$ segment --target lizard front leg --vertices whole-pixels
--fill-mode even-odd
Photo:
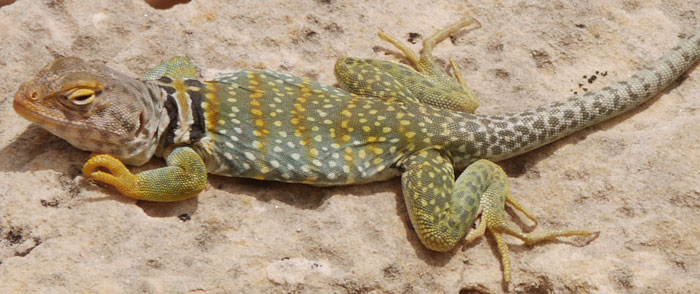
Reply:
[[[150,170],[136,174],[132,174],[121,161],[107,154],[96,155],[86,162],[82,171],[84,176],[113,186],[126,196],[139,200],[143,200],[165,202],[181,200],[196,196],[203,190],[206,184],[207,175],[206,168],[202,159],[195,151],[188,147],[176,147],[166,158],[167,167]],[[105,168],[108,172],[97,170],[101,168]]]

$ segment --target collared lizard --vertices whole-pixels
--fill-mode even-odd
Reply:
[[[335,72],[342,89],[323,85],[306,78],[263,70],[247,70],[219,75],[213,81],[198,81],[193,64],[185,57],[173,57],[138,79],[123,75],[97,62],[87,62],[75,57],[59,58],[48,65],[32,80],[21,85],[14,98],[13,108],[25,118],[40,125],[80,149],[99,153],[84,164],[83,175],[113,186],[126,196],[151,201],[175,201],[195,196],[205,188],[207,173],[231,176],[328,186],[372,182],[400,175],[409,217],[422,243],[431,250],[449,251],[464,237],[469,242],[483,235],[487,229],[494,235],[502,259],[505,281],[510,281],[510,265],[507,247],[500,234],[507,233],[530,244],[563,236],[592,235],[588,230],[570,230],[524,233],[503,216],[506,201],[535,221],[510,195],[506,174],[493,162],[521,154],[629,110],[661,92],[700,58],[700,32],[695,32],[647,68],[616,84],[534,109],[507,115],[474,115],[478,102],[456,71],[453,79],[432,58],[432,47],[456,31],[476,22],[468,17],[425,40],[419,56],[386,34],[379,35],[399,48],[418,69],[386,61],[346,58],[337,61]],[[154,156],[164,157],[168,166],[133,174],[122,164],[141,165]],[[482,218],[476,228],[469,231],[478,214]],[[455,171],[463,170],[455,181]]]

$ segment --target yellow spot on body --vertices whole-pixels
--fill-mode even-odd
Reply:
[[[405,136],[408,138],[412,138],[417,134],[414,132],[407,132],[406,134],[405,132]]]
[[[210,95],[213,97],[217,90],[216,86],[212,83],[206,83],[207,87],[205,88],[210,92],[206,94],[207,102],[203,102],[201,105],[204,110],[205,114],[205,119],[206,123],[207,131],[211,132],[215,132],[218,128],[218,124],[220,113],[220,105],[221,101],[215,97],[210,99]]]

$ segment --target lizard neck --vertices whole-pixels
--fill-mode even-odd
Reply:
[[[147,82],[160,90],[160,104],[156,112],[158,119],[150,126],[156,130],[154,133],[157,143],[152,146],[153,152],[151,156],[165,157],[173,146],[186,145],[190,145],[199,142],[206,134],[206,123],[204,117],[204,113],[202,106],[208,91],[204,83],[193,79],[177,79],[164,76],[157,80]]]

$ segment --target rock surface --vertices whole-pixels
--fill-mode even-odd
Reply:
[[[596,0],[572,4],[568,1],[430,1],[408,0],[370,1],[328,0],[194,1],[158,11],[142,1],[20,1],[0,7],[0,241],[0,293],[43,292],[76,293],[503,293],[692,293],[700,288],[700,72],[697,68],[659,97],[623,116],[576,133],[560,141],[501,163],[510,177],[513,194],[540,219],[539,228],[585,227],[601,231],[599,238],[586,245],[572,238],[531,247],[507,236],[513,262],[513,282],[507,290],[502,283],[502,270],[492,237],[483,238],[461,250],[435,254],[422,246],[410,225],[397,179],[367,185],[323,188],[211,176],[207,188],[198,198],[175,203],[134,202],[109,189],[90,184],[80,176],[80,168],[89,156],[19,117],[12,109],[12,96],[21,82],[29,79],[54,57],[71,55],[97,60],[136,77],[172,55],[186,55],[195,61],[203,78],[212,78],[216,73],[247,68],[263,68],[302,75],[333,85],[333,64],[340,55],[401,61],[398,51],[375,36],[378,29],[417,44],[409,46],[417,50],[422,39],[471,11],[484,27],[455,36],[437,47],[434,54],[445,63],[451,56],[482,103],[479,113],[497,114],[530,108],[623,79],[659,56],[700,25],[700,1],[618,1]],[[527,229],[534,228],[521,214],[510,215]],[[162,160],[153,160],[135,171],[162,166]]]

